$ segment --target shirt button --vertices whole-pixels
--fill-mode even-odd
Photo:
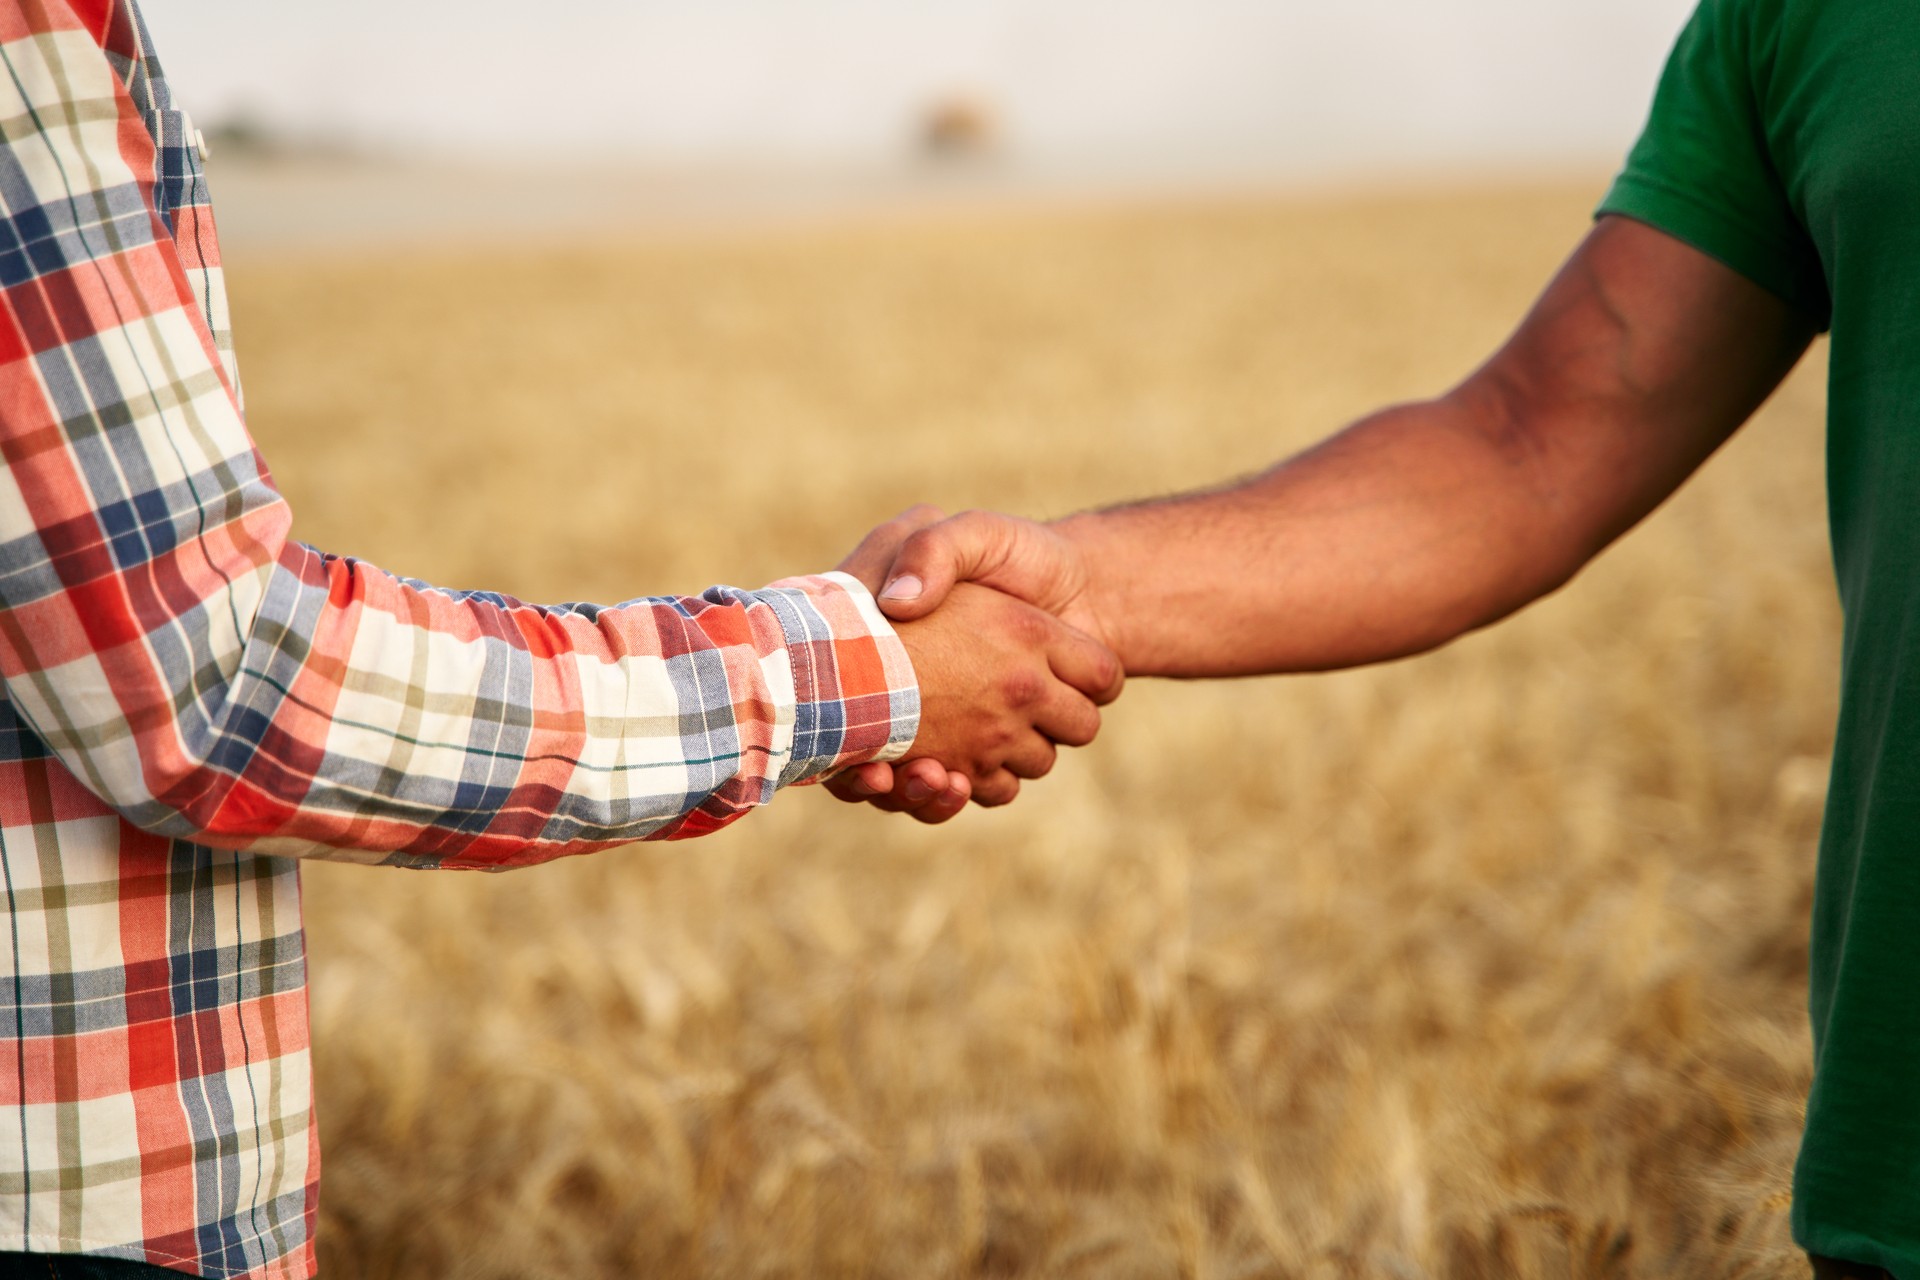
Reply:
[[[210,159],[209,149],[202,131],[195,127],[194,132],[194,139],[199,159],[204,164]]]

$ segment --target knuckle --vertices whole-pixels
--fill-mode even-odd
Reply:
[[[1001,518],[994,513],[979,509],[967,509],[949,519],[942,527],[949,529],[977,546],[984,546],[992,543],[1001,531]]]
[[[1005,677],[1002,683],[1003,696],[1010,707],[1017,709],[1025,709],[1034,706],[1044,698],[1047,688],[1046,681],[1036,672],[1030,669],[1020,669]]]
[[[916,530],[906,537],[901,546],[901,558],[912,557],[919,560],[939,555],[945,544],[945,536],[940,525],[936,525]]]
[[[1024,647],[1030,649],[1041,648],[1051,640],[1054,628],[1053,619],[1036,609],[1022,608],[1013,612],[1010,629],[1016,640]]]

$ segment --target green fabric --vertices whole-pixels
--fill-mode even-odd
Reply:
[[[1831,535],[1845,618],[1841,712],[1814,902],[1811,1006],[1817,1066],[1795,1178],[1795,1239],[1813,1252],[1885,1267],[1903,1280],[1920,1280],[1920,5],[1913,0],[1704,0],[1675,48],[1644,135],[1600,209],[1645,222],[1703,250],[1831,326],[1828,471]]]

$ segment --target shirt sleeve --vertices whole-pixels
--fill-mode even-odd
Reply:
[[[443,591],[292,541],[290,513],[247,434],[236,392],[155,199],[151,131],[93,36],[75,19],[32,32],[0,11],[0,673],[16,712],[86,786],[143,829],[230,849],[423,866],[508,867],[639,839],[705,834],[769,800],[777,789],[862,760],[897,758],[916,734],[919,701],[906,653],[862,586],[842,574],[795,578],[755,592],[717,586],[698,596],[539,608],[494,594]]]
[[[1771,153],[1760,82],[1767,60],[1760,50],[1768,35],[1761,27],[1776,20],[1769,5],[1753,0],[1703,0],[1677,41],[1661,78],[1646,128],[1596,213],[1622,215],[1646,223],[1710,255],[1826,325],[1831,311],[1823,269],[1816,249],[1794,209]]]

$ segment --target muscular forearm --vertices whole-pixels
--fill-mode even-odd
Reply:
[[[1230,488],[1070,517],[1054,527],[1084,552],[1091,612],[1102,620],[1130,675],[1211,676],[1337,668],[1393,658],[1432,648],[1517,609],[1564,582],[1595,549],[1596,532],[1565,510],[1526,433],[1513,429],[1497,391],[1472,385],[1439,400],[1392,408],[1362,421],[1311,450]]]
[[[1614,217],[1596,227],[1503,348],[1456,390],[1434,401],[1386,410],[1267,472],[1231,488],[1073,518],[1056,528],[1083,554],[1087,615],[1100,619],[1131,673],[1195,676],[1324,669],[1388,659],[1431,648],[1520,608],[1568,580],[1586,561],[1655,508],[1746,419],[1792,366],[1812,336],[1808,318],[1715,261],[1649,228]]]

